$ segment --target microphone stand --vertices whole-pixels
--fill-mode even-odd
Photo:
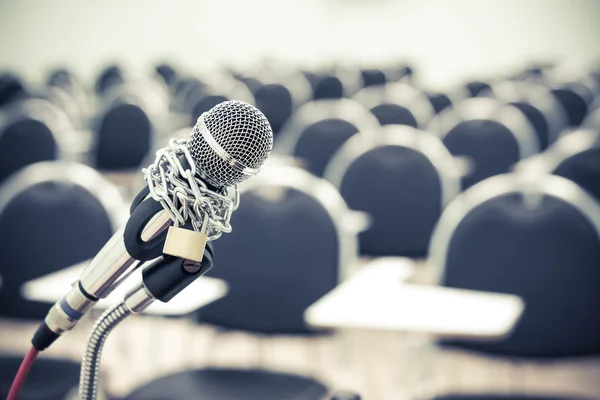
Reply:
[[[136,287],[127,293],[122,301],[108,309],[103,313],[93,326],[82,363],[79,387],[79,395],[81,400],[96,400],[99,386],[100,363],[103,347],[110,333],[118,324],[131,315],[141,313],[156,300],[167,302],[196,279],[211,269],[213,264],[213,255],[212,246],[209,241],[201,263],[172,256],[164,255],[147,267],[142,271],[143,281]]]

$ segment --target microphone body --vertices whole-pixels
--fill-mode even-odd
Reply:
[[[52,307],[32,340],[34,347],[41,351],[48,347],[63,333],[73,328],[85,313],[91,309],[99,299],[104,298],[137,268],[144,262],[159,258],[163,253],[167,227],[171,225],[184,226],[200,233],[209,241],[217,239],[222,233],[231,231],[229,223],[231,212],[236,209],[239,196],[236,185],[259,171],[272,149],[273,137],[271,128],[265,116],[256,108],[246,103],[237,101],[228,101],[217,105],[200,116],[189,140],[172,140],[167,148],[159,150],[154,164],[143,170],[148,186],[140,192],[132,204],[130,217],[125,227],[116,233],[112,237],[85,269],[80,278],[66,295]],[[192,281],[184,280],[186,285],[178,284],[171,288],[180,290]],[[150,297],[160,299],[164,296],[150,293]],[[209,261],[212,267],[212,248]],[[186,268],[193,268],[188,260]],[[202,265],[199,258],[195,264]]]

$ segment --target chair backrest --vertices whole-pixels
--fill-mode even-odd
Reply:
[[[443,110],[452,106],[453,102],[450,96],[446,94],[440,92],[432,91],[426,91],[424,94],[428,99],[431,104],[432,108],[433,108],[434,114],[438,114]]]
[[[372,132],[379,124],[372,114],[361,105],[349,99],[338,99],[336,100],[322,100],[309,102],[298,109],[283,129],[278,139],[277,152],[281,154],[297,157],[303,161],[309,171],[317,176],[322,176],[325,168],[332,156],[342,145],[345,141],[358,132]]]
[[[582,123],[582,128],[600,129],[600,96],[590,108],[590,112]]]
[[[503,81],[495,84],[482,94],[491,97],[496,98],[506,103],[514,106],[521,111],[533,126],[537,134],[540,150],[543,150],[556,141],[560,134],[568,125],[567,118],[563,108],[559,101],[555,98],[547,87],[526,82],[518,81]]]
[[[146,161],[149,155],[158,134],[158,129],[151,114],[135,100],[127,98],[121,98],[107,107],[98,118],[94,131],[94,144],[92,152],[92,163],[98,170],[127,170],[136,169]]]
[[[0,189],[0,273],[4,279],[3,289],[0,293],[3,314],[8,313],[19,317],[32,317],[30,306],[20,299],[19,289],[24,282],[78,263],[94,256],[121,224],[126,210],[118,190],[92,169],[80,164],[57,161],[38,163],[30,166],[10,178]],[[47,305],[41,311],[47,311]]]
[[[215,256],[215,268],[208,274],[226,280],[229,285],[229,292],[227,296],[199,310],[199,317],[201,321],[229,328],[269,334],[302,334],[310,332],[302,319],[305,309],[335,287],[343,279],[348,276],[348,268],[353,266],[357,257],[356,227],[349,226],[355,213],[350,212],[339,194],[331,184],[298,168],[275,163],[265,167],[260,174],[243,185],[239,209],[232,216],[232,232],[214,242]]]
[[[22,100],[27,97],[27,91],[23,83],[19,77],[10,73],[0,73],[0,108],[12,102]]]
[[[512,333],[497,342],[450,341],[445,343],[490,353],[522,357],[555,357],[600,354],[600,319],[596,318],[600,303],[600,208],[593,198],[574,183],[562,177],[532,173],[513,173],[494,177],[478,184],[457,197],[448,207],[440,219],[431,241],[429,264],[438,274],[443,285],[459,288],[514,294],[522,297],[525,303],[525,312]]]
[[[199,116],[221,102],[232,100],[237,100],[244,101],[251,104],[255,103],[253,95],[246,85],[232,77],[231,75],[223,73],[223,71],[216,71],[208,75],[213,79],[209,80],[204,80],[210,85],[192,90],[188,96],[190,108],[183,111],[190,116],[190,126],[195,125]]]
[[[371,111],[382,125],[395,124],[406,125],[422,129],[430,120],[434,116],[434,111],[428,99],[422,92],[403,82],[396,82],[384,85],[367,87],[357,92],[353,98]]]
[[[67,116],[59,109],[48,102],[40,99],[29,99],[22,102],[15,103],[0,110],[0,181],[22,168],[35,162],[59,159],[67,155],[64,149],[68,147],[75,135]]]
[[[274,135],[278,135],[291,115],[302,105],[311,99],[311,87],[309,82],[303,74],[297,73],[282,74],[281,76],[269,75],[256,76],[260,84],[252,91],[256,102],[256,106],[262,111],[269,121],[272,127]]]
[[[362,254],[370,255],[421,256],[426,254],[430,236],[437,221],[447,203],[460,192],[460,175],[455,161],[439,139],[428,133],[406,126],[388,126],[380,128],[367,139],[357,134],[345,143],[333,157],[325,172],[325,177],[337,187],[350,208],[365,212],[371,216],[371,228],[360,235],[360,249]]]
[[[589,108],[593,100],[593,94],[587,86],[581,82],[568,82],[554,87],[551,92],[563,107],[570,127],[577,127],[581,124],[588,114]]]
[[[544,152],[529,162],[524,162],[522,166],[523,170],[531,168],[548,173],[550,173],[567,178],[573,181],[592,195],[600,202],[600,129],[580,129],[564,135],[553,145]]]
[[[465,157],[473,164],[470,173],[463,178],[463,186],[468,187],[491,176],[508,172],[512,166],[520,160],[529,157],[538,152],[539,146],[535,131],[525,116],[515,107],[490,98],[475,98],[461,101],[451,108],[445,110],[432,119],[426,130],[441,138],[448,149],[453,155]]]

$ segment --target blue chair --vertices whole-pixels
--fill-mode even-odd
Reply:
[[[396,124],[409,126],[420,129],[424,128],[433,116],[434,111],[428,99],[423,93],[407,84],[402,82],[397,82],[388,84],[364,88],[355,94],[353,98],[372,112],[378,120],[381,125]]]
[[[390,81],[385,71],[381,69],[373,68],[365,68],[360,70],[362,81],[362,87],[364,88],[374,86],[384,85]]]
[[[580,129],[564,135],[545,152],[528,162],[526,161],[519,165],[519,169],[524,171],[535,168],[536,170],[561,176],[571,180],[576,183],[594,197],[600,202],[600,130],[584,129]]]
[[[227,296],[201,309],[198,315],[200,321],[227,329],[233,329],[265,335],[311,335],[315,334],[304,324],[303,313],[307,307],[335,287],[348,273],[357,258],[357,246],[356,231],[348,228],[353,215],[335,189],[329,183],[295,167],[270,164],[258,175],[243,185],[239,209],[232,216],[233,231],[214,242],[218,261],[211,275],[227,281],[230,290]],[[173,399],[245,399],[278,400],[282,399],[315,400],[324,398],[328,390],[324,384],[312,377],[281,373],[260,368],[204,368],[167,376],[136,390],[125,398],[129,400]]]
[[[463,179],[463,187],[468,187],[491,176],[507,172],[519,161],[538,153],[539,145],[535,131],[525,116],[515,107],[490,98],[475,98],[461,101],[451,108],[443,111],[431,120],[426,130],[437,135],[453,155],[463,157],[471,166],[471,170]]]
[[[441,112],[441,111],[452,106],[453,102],[450,96],[446,94],[439,92],[429,90],[424,92],[425,95],[428,99],[434,111],[435,116]]]
[[[327,166],[324,176],[337,187],[350,208],[365,212],[371,217],[372,227],[360,235],[360,254],[371,256],[401,256],[420,257],[426,255],[429,240],[435,225],[444,208],[460,191],[460,174],[453,158],[438,138],[428,133],[406,126],[385,126],[366,138],[358,134],[347,141],[338,151]]]
[[[93,132],[93,140],[90,164],[104,172],[127,172],[136,170],[141,166],[147,164],[153,156],[151,152],[158,137],[163,134],[168,116],[168,99],[161,86],[148,83],[127,82],[111,89],[105,93],[100,106],[101,110],[94,123]]]
[[[28,97],[28,94],[24,84],[19,77],[11,73],[0,73],[0,108],[12,102],[19,101],[23,100]]]
[[[241,82],[228,75],[218,72],[211,74],[212,79],[209,85],[197,90],[193,90],[188,96],[188,108],[182,111],[189,116],[189,123],[192,127],[195,125],[199,116],[203,113],[209,110],[216,105],[227,100],[240,100],[251,104],[255,104],[255,99],[249,89]]]
[[[280,154],[296,157],[303,162],[307,170],[317,176],[322,176],[326,166],[335,152],[342,146],[344,142],[358,132],[372,132],[380,125],[372,114],[358,103],[348,99],[339,99],[337,100],[323,100],[310,102],[299,108],[291,118],[281,132],[276,150]]]
[[[512,105],[521,111],[535,129],[541,151],[545,150],[548,146],[555,142],[561,133],[568,125],[567,118],[562,106],[551,93],[549,89],[543,86],[530,83],[516,81],[504,81],[493,85],[486,91],[481,94],[483,95],[495,98],[507,104]]]
[[[582,82],[578,81],[571,81],[559,84],[552,87],[551,92],[562,106],[567,116],[569,126],[573,127],[577,127],[581,124],[588,114],[589,108],[594,98],[594,94],[590,88]]]
[[[0,315],[7,318],[40,320],[48,313],[49,304],[26,300],[21,297],[21,286],[28,281],[84,261],[95,255],[121,224],[126,213],[126,208],[117,190],[92,169],[83,165],[57,161],[37,163],[26,168],[9,179],[0,189],[0,251],[2,258],[0,268],[3,284],[0,293]],[[24,387],[22,399],[65,399],[77,391],[80,366],[75,362],[42,357],[34,364],[31,374]],[[3,355],[0,359],[0,396],[5,397],[22,358]]]
[[[0,182],[4,180],[9,176],[22,168],[35,162],[53,160],[61,158],[70,158],[71,154],[67,149],[73,149],[71,145],[76,138],[68,117],[60,110],[47,101],[36,99],[29,99],[22,102],[15,103],[0,110]]]
[[[261,74],[256,77],[258,85],[253,88],[253,93],[257,107],[263,112],[269,121],[272,127],[274,135],[278,135],[291,115],[302,105],[310,100],[312,93],[310,84],[306,77],[300,73],[289,72],[291,73],[271,74]]]
[[[445,340],[441,345],[519,360],[531,359],[540,361],[600,354],[600,321],[595,315],[600,303],[598,288],[600,284],[600,207],[587,193],[574,183],[562,177],[533,173],[512,173],[489,178],[466,191],[452,202],[441,217],[431,241],[429,264],[438,274],[441,283],[449,287],[519,295],[525,301],[525,311],[513,331],[504,338],[493,342],[480,342],[461,340]],[[538,397],[513,395],[504,397],[482,394],[470,397],[460,395],[456,399],[534,399]],[[442,396],[437,399],[453,399]]]

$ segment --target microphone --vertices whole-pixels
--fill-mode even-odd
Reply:
[[[168,146],[158,151],[154,163],[142,171],[147,185],[133,200],[130,217],[125,227],[117,232],[91,261],[68,293],[52,307],[31,341],[35,348],[42,351],[52,344],[62,333],[73,329],[81,318],[98,300],[107,296],[131,273],[143,263],[157,258],[164,254],[191,260],[199,264],[204,258],[204,245],[231,231],[229,220],[239,201],[238,184],[259,172],[273,147],[273,132],[265,115],[252,105],[239,101],[227,101],[217,105],[199,117],[189,139],[171,139]],[[212,264],[212,248],[209,253]]]

